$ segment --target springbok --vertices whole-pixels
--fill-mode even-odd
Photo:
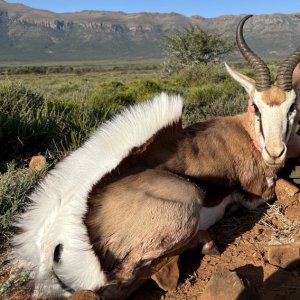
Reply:
[[[179,96],[169,96],[163,93],[149,102],[132,107],[101,127],[84,145],[56,166],[31,196],[32,204],[20,218],[17,225],[22,231],[14,239],[16,257],[26,260],[35,273],[35,295],[46,299],[56,296],[69,297],[75,289],[92,290],[110,299],[126,297],[163,264],[168,259],[199,243],[210,241],[204,231],[222,217],[227,206],[232,203],[239,203],[250,209],[274,197],[274,183],[278,171],[284,164],[287,154],[287,144],[298,117],[296,94],[292,88],[292,72],[300,58],[300,47],[280,65],[276,83],[272,83],[267,65],[248,47],[243,37],[243,26],[249,15],[242,19],[237,28],[237,44],[242,54],[255,70],[256,82],[226,66],[229,74],[243,86],[253,101],[248,112],[236,116],[222,117],[183,128],[181,122],[183,99]]]

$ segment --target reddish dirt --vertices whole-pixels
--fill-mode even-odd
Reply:
[[[210,231],[219,248],[221,256],[202,256],[200,249],[195,249],[181,255],[181,277],[180,282],[176,291],[165,293],[156,287],[155,283],[149,282],[142,287],[133,295],[132,299],[136,300],[141,299],[199,299],[206,300],[200,296],[214,273],[225,270],[235,271],[243,281],[247,287],[254,289],[258,294],[255,299],[283,299],[296,300],[300,299],[300,267],[289,270],[280,268],[269,263],[267,257],[268,250],[271,245],[286,243],[292,243],[298,239],[299,232],[299,221],[286,224],[283,223],[287,221],[278,211],[282,208],[276,201],[271,207],[267,206],[261,207],[254,211],[248,211],[244,210],[229,218],[224,219],[213,227]],[[241,294],[235,299],[249,299]],[[300,262],[300,253],[298,259]]]

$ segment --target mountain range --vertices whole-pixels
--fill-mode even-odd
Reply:
[[[236,25],[243,15],[229,15],[212,18],[204,18],[200,16],[187,17],[176,13],[148,13],[144,12],[127,14],[122,12],[94,11],[89,10],[73,13],[56,13],[44,10],[35,9],[21,4],[13,4],[0,0],[0,62],[11,62],[57,61],[118,59],[122,60],[135,59],[161,58],[163,54],[163,36],[181,30],[190,24],[197,25],[206,30],[219,32],[226,38],[234,40]],[[265,58],[274,59],[284,57],[300,46],[300,20],[293,15],[278,14],[258,15],[247,21],[244,31],[246,40],[253,49]]]

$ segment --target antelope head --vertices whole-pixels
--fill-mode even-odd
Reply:
[[[287,147],[286,146],[292,130],[295,130],[296,122],[296,116],[298,115],[297,104],[297,95],[292,86],[292,79],[293,71],[300,60],[300,47],[284,61],[280,65],[276,81],[271,83],[270,72],[265,62],[249,48],[244,39],[243,34],[243,29],[244,23],[253,15],[246,15],[240,22],[237,27],[236,34],[236,41],[240,51],[243,56],[254,69],[256,81],[232,69],[225,63],[228,72],[234,79],[242,85],[253,101],[255,113],[252,119],[252,129],[260,143],[262,151],[262,157],[266,164],[274,167],[282,165],[286,159]]]

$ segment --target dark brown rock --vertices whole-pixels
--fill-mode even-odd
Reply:
[[[286,209],[285,214],[285,216],[289,219],[293,221],[300,221],[300,206],[298,205],[292,205],[294,206],[290,206]]]
[[[268,250],[267,258],[270,264],[283,268],[289,268],[291,269],[300,265],[300,243],[299,242],[292,244],[271,246]]]
[[[283,229],[286,225],[281,219],[277,217],[273,217],[271,221],[271,223],[279,229]]]
[[[287,206],[288,206],[296,202],[298,202],[299,198],[299,189],[295,186],[289,182],[283,179],[280,179],[276,181],[275,190],[276,196],[279,202],[284,205]]]
[[[214,300],[218,299],[227,300],[240,299],[238,300],[254,299],[252,291],[246,288],[243,282],[236,272],[232,272],[228,270],[226,270],[213,274],[210,280],[206,286],[201,296],[200,300]]]

